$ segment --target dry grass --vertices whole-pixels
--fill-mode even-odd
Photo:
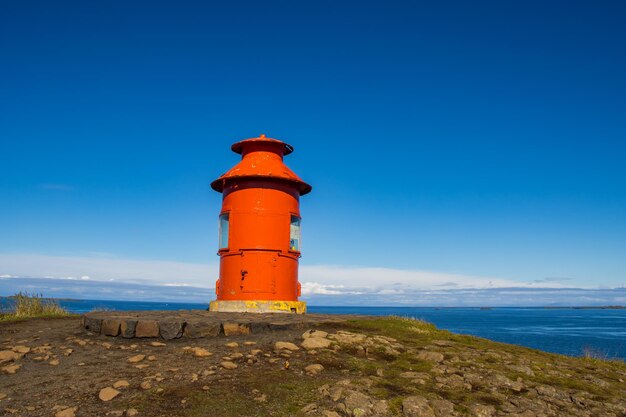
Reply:
[[[56,300],[45,298],[40,294],[30,294],[21,292],[11,297],[11,301],[8,311],[0,313],[0,321],[7,321],[43,317],[59,317],[70,316],[69,312],[60,306]]]

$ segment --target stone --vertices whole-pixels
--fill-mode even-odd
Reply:
[[[306,366],[304,369],[306,373],[313,375],[315,375],[322,371],[324,369],[323,365],[319,364],[313,364]]]
[[[368,414],[369,411],[372,405],[372,399],[364,393],[357,391],[351,391],[345,398],[344,403],[346,408],[352,416],[360,416]]]
[[[141,320],[137,322],[135,333],[135,337],[140,338],[146,338],[155,337],[155,338],[159,336],[159,325],[157,321],[153,320]]]
[[[7,398],[8,394],[1,392],[0,393],[0,400],[2,400],[6,398]]]
[[[224,368],[230,370],[235,369],[239,366],[238,365],[230,361],[224,361],[219,364]]]
[[[49,360],[49,365],[56,366],[58,366],[60,362],[58,359],[54,359],[50,361]]]
[[[120,329],[120,333],[123,338],[131,338],[135,337],[135,333],[137,324],[137,320],[126,319],[121,321]]]
[[[472,417],[490,417],[494,416],[496,411],[494,407],[480,404],[478,404],[470,406],[470,412]]]
[[[454,411],[454,405],[452,402],[442,399],[436,399],[429,402],[434,412],[436,417],[448,417],[453,415]]]
[[[0,364],[5,362],[14,361],[21,358],[23,355],[12,350],[2,350],[4,351],[0,351]]]
[[[168,340],[179,338],[183,335],[183,322],[179,321],[160,321],[159,324],[160,334],[163,339]]]
[[[100,334],[103,320],[98,318],[91,317],[85,316],[84,321],[84,325],[85,329],[93,333],[98,335]]]
[[[289,342],[287,342],[279,341],[275,343],[275,350],[277,351],[284,350],[295,351],[299,350],[299,347],[293,343]]]
[[[257,344],[255,341],[245,341],[243,344],[246,346],[253,346]]]
[[[9,374],[14,374],[23,366],[19,364],[14,364],[12,365],[8,365],[1,368],[2,372]]]
[[[334,334],[329,334],[328,337],[334,339],[339,343],[345,345],[352,345],[356,344],[361,345],[366,342],[366,337],[364,334],[356,333],[345,331],[339,331]]]
[[[212,322],[200,322],[192,321],[185,324],[184,329],[184,336],[189,338],[193,338],[214,337],[220,335],[221,327],[220,323]]]
[[[119,389],[120,388],[126,388],[130,386],[130,383],[126,380],[118,380],[113,384],[113,388]]]
[[[307,332],[303,333],[302,338],[305,339],[312,337],[326,338],[328,335],[328,333],[324,331],[318,330],[308,330]]]
[[[384,416],[388,415],[389,411],[388,401],[384,400],[379,400],[374,403],[372,407],[372,412],[374,416]]]
[[[222,326],[225,336],[244,334],[250,334],[250,325],[243,323],[237,323],[227,322],[222,324]]]
[[[165,347],[166,345],[166,344],[162,342],[152,341],[154,342],[150,342],[150,346],[157,347]]]
[[[402,402],[402,412],[405,417],[437,417],[425,398],[420,396],[410,396],[405,398]]]
[[[214,354],[204,348],[196,347],[191,349],[188,351],[192,352],[195,357],[208,357],[213,355]]]
[[[151,355],[147,357],[147,360],[152,361],[156,361],[157,359],[155,355]]]
[[[120,333],[121,320],[116,319],[105,319],[102,321],[101,334],[109,336],[117,337]]]
[[[126,410],[126,416],[129,417],[135,417],[139,415],[139,411],[133,408],[129,408],[131,409]]]
[[[127,362],[132,363],[136,363],[140,362],[145,359],[146,355],[142,354],[137,354],[139,355],[135,355],[129,358],[128,358]]]
[[[228,342],[230,343],[226,343],[225,346],[229,348],[238,348],[239,346],[240,345],[236,342]]]
[[[438,352],[426,351],[420,351],[416,356],[417,359],[425,361],[442,362],[444,359],[444,355]]]
[[[148,381],[144,381],[140,384],[140,388],[144,390],[148,390],[152,388],[152,384]]]
[[[99,393],[99,399],[102,401],[106,401],[104,402],[110,401],[116,397],[121,393],[117,390],[111,387],[106,387],[102,389],[101,389]]]
[[[75,417],[75,414],[78,409],[77,405],[74,407],[69,407],[55,413],[53,417]]]
[[[140,365],[135,365],[135,368],[140,369],[144,369],[149,367],[149,365],[147,364],[138,364]]]
[[[331,345],[331,341],[326,338],[318,337],[310,336],[312,337],[305,338],[301,345],[304,349],[309,350],[327,348]]]
[[[24,355],[30,352],[31,350],[31,348],[23,345],[19,345],[18,346],[14,346],[11,350],[16,353]]]

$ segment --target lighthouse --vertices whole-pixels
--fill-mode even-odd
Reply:
[[[261,136],[243,140],[232,145],[231,150],[241,155],[241,160],[231,169],[211,183],[211,187],[222,194],[222,206],[219,214],[218,251],[220,258],[219,277],[216,282],[216,299],[210,303],[209,311],[226,312],[287,313],[306,313],[306,303],[297,300],[301,293],[301,286],[298,280],[298,266],[301,255],[301,218],[299,204],[300,197],[313,189],[284,164],[283,159],[295,149],[282,141]]]

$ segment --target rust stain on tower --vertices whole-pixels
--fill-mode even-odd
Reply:
[[[297,300],[301,292],[298,280],[298,266],[301,250],[299,197],[311,191],[312,187],[303,181],[283,163],[283,157],[293,152],[293,147],[281,141],[262,136],[234,143],[231,148],[234,152],[242,155],[242,160],[210,185],[213,189],[223,194],[222,208],[219,217],[219,238],[220,274],[216,284],[217,300],[210,302],[210,311],[306,313],[306,303]]]

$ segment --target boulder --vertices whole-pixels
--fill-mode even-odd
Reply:
[[[117,337],[120,333],[121,321],[118,319],[105,319],[102,321],[101,334],[109,336]]]
[[[316,337],[310,336],[312,337],[305,338],[301,345],[304,349],[309,350],[327,348],[331,345],[331,340],[321,337]]]
[[[405,398],[402,402],[402,412],[405,417],[436,417],[435,413],[428,403],[428,402],[424,397],[418,396],[410,396]]]
[[[163,339],[168,340],[179,338],[183,335],[183,322],[179,321],[160,321],[159,324],[160,335]]]
[[[135,332],[137,324],[137,320],[127,319],[121,321],[120,329],[120,333],[123,338],[131,338],[135,337]]]
[[[191,322],[187,322],[184,328],[184,336],[190,338],[214,337],[220,334],[221,327],[220,323],[210,322],[203,322],[193,321]]]
[[[135,337],[139,338],[143,338],[158,337],[159,335],[159,325],[157,321],[153,320],[141,320],[137,322],[135,333]]]

